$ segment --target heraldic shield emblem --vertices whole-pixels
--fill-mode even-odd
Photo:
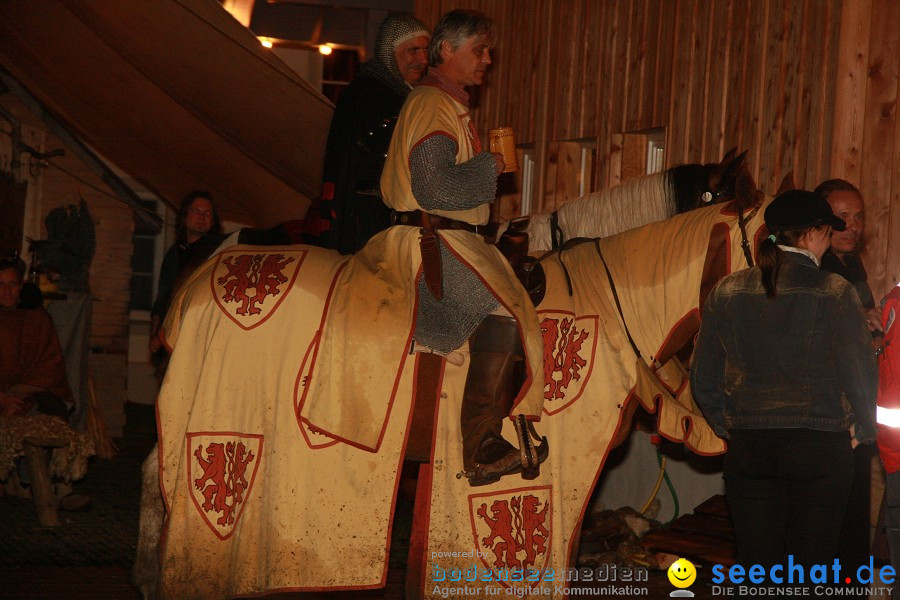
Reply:
[[[210,528],[220,539],[225,540],[232,534],[250,494],[262,455],[263,435],[234,433],[187,433],[188,483],[192,499],[199,513]]]
[[[507,587],[533,587],[536,581],[540,581],[549,562],[552,539],[551,486],[537,486],[490,493],[469,495],[470,516],[477,554],[486,569],[492,572],[491,580],[496,581]]]
[[[551,415],[561,412],[579,399],[590,377],[597,345],[598,315],[592,315],[577,317],[573,313],[566,311],[538,311],[543,341],[545,386],[544,391],[544,413]]]
[[[259,325],[269,318],[283,301],[291,289],[307,250],[262,252],[250,252],[238,249],[221,253],[212,274],[213,294],[219,307],[231,320],[244,329],[250,329]]]

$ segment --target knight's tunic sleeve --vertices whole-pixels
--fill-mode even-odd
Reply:
[[[451,211],[471,209],[483,204],[493,202],[496,191],[496,172],[494,157],[488,153],[482,153],[463,163],[456,165],[457,143],[447,135],[437,134],[429,137],[417,144],[410,154],[411,185],[413,195],[423,209],[430,211],[442,210]]]
[[[419,86],[410,94],[402,111],[392,139],[381,181],[382,194],[385,201],[392,209],[399,211],[421,210],[478,225],[487,223],[490,215],[490,204],[495,197],[497,176],[493,157],[488,153],[481,152],[481,144],[467,107],[437,88],[430,86]]]

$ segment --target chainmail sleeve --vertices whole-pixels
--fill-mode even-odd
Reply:
[[[424,210],[467,210],[493,201],[496,193],[497,176],[494,157],[489,153],[482,153],[463,163],[456,165],[457,142],[447,135],[433,135],[417,145],[410,154],[411,189],[416,200]]]

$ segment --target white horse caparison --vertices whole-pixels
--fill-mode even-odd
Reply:
[[[501,224],[497,236],[498,240],[507,229],[527,233],[529,240],[528,253],[533,254],[546,252],[576,238],[603,238],[651,223],[667,219],[681,213],[714,203],[719,203],[732,199],[739,188],[756,189],[745,163],[746,152],[739,155],[732,148],[719,163],[678,165],[661,172],[631,179],[620,185],[566,201],[554,211],[526,215]]]
[[[529,237],[528,253],[543,252],[552,249],[551,216],[555,211],[564,240],[582,237],[589,238],[605,237],[653,222],[660,221],[675,215],[677,210],[667,171],[632,179],[618,186],[595,192],[566,202],[554,211],[528,215],[529,222],[526,231]]]

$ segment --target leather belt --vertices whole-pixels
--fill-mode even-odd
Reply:
[[[464,230],[478,234],[483,234],[484,226],[478,226],[461,221],[429,213],[419,210],[405,212],[395,211],[391,211],[391,223],[394,225],[407,225],[420,227],[433,230],[442,229],[451,229]]]

